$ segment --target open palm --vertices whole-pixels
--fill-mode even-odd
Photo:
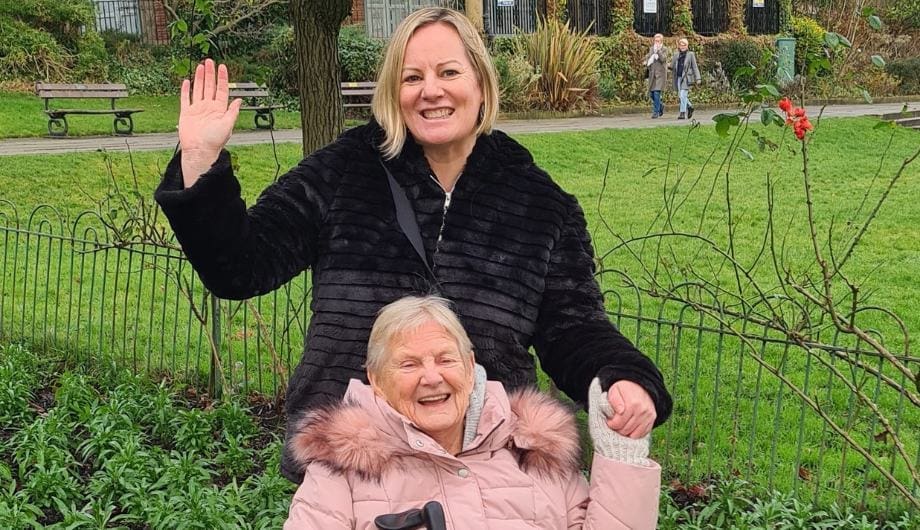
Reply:
[[[207,59],[204,63],[197,66],[193,83],[183,80],[180,93],[180,113],[178,127],[179,143],[182,151],[183,175],[186,187],[192,185],[198,178],[217,158],[221,150],[229,140],[242,103],[239,98],[228,104],[229,95],[228,74],[224,64],[216,68],[213,60]]]

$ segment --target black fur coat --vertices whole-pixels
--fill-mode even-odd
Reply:
[[[671,413],[671,400],[658,369],[623,336],[608,319],[594,274],[593,251],[582,210],[573,196],[564,192],[535,164],[529,152],[501,131],[479,137],[445,209],[445,193],[433,177],[420,147],[409,136],[401,155],[385,163],[412,203],[428,257],[438,281],[440,294],[451,300],[475,347],[476,361],[510,390],[535,383],[535,360],[528,350],[533,346],[541,364],[559,388],[578,401],[585,402],[590,380],[600,373],[605,387],[622,378],[640,384],[655,401],[658,425]],[[408,294],[424,294],[432,288],[428,271],[398,226],[392,198],[378,152],[383,130],[375,122],[346,131],[337,141],[311,155],[263,192],[256,204],[247,210],[227,152],[190,189],[184,190],[178,155],[172,160],[155,195],[200,279],[216,296],[240,300],[274,290],[307,268],[313,272],[312,313],[304,353],[290,380],[286,404],[289,416],[327,401],[341,399],[350,378],[365,379],[363,366],[370,329],[377,311],[386,304]],[[301,478],[299,467],[285,453],[281,471],[293,481]]]

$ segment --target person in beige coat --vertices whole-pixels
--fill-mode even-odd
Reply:
[[[430,296],[403,298],[383,308],[373,326],[368,346],[367,374],[370,385],[352,379],[342,403],[308,412],[290,443],[293,455],[306,466],[305,478],[293,498],[285,530],[377,530],[376,518],[439,502],[443,512],[443,528],[576,530],[655,529],[657,522],[661,467],[648,458],[648,437],[634,439],[616,434],[605,422],[613,412],[597,378],[589,388],[589,426],[595,449],[589,485],[580,471],[578,431],[571,411],[545,394],[532,389],[507,394],[500,383],[486,380],[485,371],[476,364],[469,338],[445,299]]]
[[[653,44],[643,60],[643,66],[647,68],[648,76],[648,86],[650,98],[652,102],[652,114],[651,118],[658,118],[664,114],[664,107],[661,100],[661,92],[665,89],[667,81],[667,70],[669,51],[663,44],[663,37],[661,33],[654,35]]]

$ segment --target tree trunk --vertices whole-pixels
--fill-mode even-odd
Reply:
[[[343,128],[344,116],[340,92],[340,73],[337,49],[337,39],[341,23],[351,12],[351,0],[291,0],[290,5],[294,32],[298,71],[298,80],[304,155],[309,154],[333,141]]]

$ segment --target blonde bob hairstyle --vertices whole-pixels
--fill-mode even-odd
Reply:
[[[446,23],[454,27],[458,33],[477,76],[483,94],[483,104],[478,125],[475,131],[476,135],[491,133],[499,108],[499,96],[498,83],[490,56],[478,32],[469,20],[461,13],[452,9],[436,7],[418,9],[412,13],[399,24],[388,43],[377,81],[377,86],[372,101],[372,113],[385,132],[385,139],[379,147],[385,159],[392,159],[400,153],[406,140],[406,124],[400,109],[399,96],[407,44],[415,31],[422,27],[440,22]]]
[[[371,331],[368,345],[367,358],[365,365],[368,372],[377,375],[387,359],[392,347],[396,345],[407,335],[432,322],[441,326],[456,342],[463,361],[468,362],[472,355],[472,343],[455,313],[451,310],[449,301],[443,298],[434,296],[414,297],[409,296],[398,300],[387,305],[380,310]]]

